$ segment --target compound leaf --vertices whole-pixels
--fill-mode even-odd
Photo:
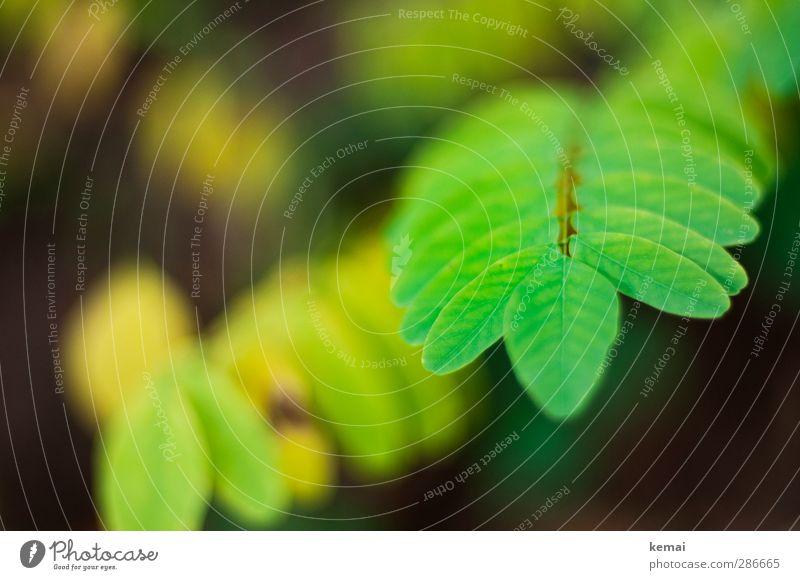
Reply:
[[[594,377],[613,336],[617,305],[615,290],[674,315],[715,319],[730,308],[730,298],[747,286],[747,274],[724,247],[741,246],[758,236],[759,227],[751,213],[761,200],[774,162],[759,152],[739,129],[720,127],[691,99],[685,107],[665,100],[662,85],[651,81],[652,91],[609,90],[609,97],[584,95],[569,87],[511,88],[506,99],[487,98],[473,109],[462,113],[436,137],[427,138],[407,170],[403,187],[404,201],[389,229],[389,241],[404,252],[394,263],[393,299],[408,308],[400,332],[409,343],[423,345],[423,364],[438,374],[465,367],[504,335],[517,375],[537,402],[553,417],[566,416],[583,406],[596,381]],[[510,337],[509,311],[523,304],[525,281],[536,280],[547,271],[547,284],[536,290],[535,315],[527,316]],[[551,363],[550,355],[571,359],[571,369]],[[547,316],[551,312],[562,312],[563,320]]]

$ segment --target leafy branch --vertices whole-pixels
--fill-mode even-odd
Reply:
[[[514,101],[486,98],[421,147],[402,186],[405,199],[390,228],[390,240],[411,239],[417,241],[392,291],[395,301],[408,309],[401,325],[402,335],[412,344],[422,344],[424,366],[437,373],[447,373],[467,365],[503,337],[516,374],[536,402],[552,417],[565,417],[584,407],[599,380],[601,365],[619,330],[619,294],[627,295],[660,310],[683,317],[714,319],[728,311],[731,297],[747,286],[747,273],[724,248],[751,242],[760,230],[751,213],[761,199],[771,164],[734,131],[725,132],[681,104],[615,90],[612,97],[583,95],[565,87],[525,88],[513,90]]]

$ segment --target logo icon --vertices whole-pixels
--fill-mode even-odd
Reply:
[[[27,568],[33,568],[40,564],[45,555],[45,547],[43,543],[37,540],[30,540],[23,544],[20,550],[20,560],[23,566]]]
[[[393,254],[391,268],[392,277],[391,280],[391,287],[393,288],[399,277],[402,273],[404,268],[408,263],[412,255],[411,245],[412,241],[407,233],[399,241],[399,243],[393,246]]]

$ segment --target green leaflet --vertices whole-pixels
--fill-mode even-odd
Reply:
[[[730,307],[730,301],[723,287],[696,263],[663,246],[641,237],[608,233],[592,234],[588,233],[575,236],[570,245],[574,258],[596,269],[615,283],[619,291],[663,311],[686,317],[709,318],[718,317]]]
[[[562,256],[549,267],[525,280],[518,286],[506,308],[504,328],[507,349],[514,364],[514,370],[531,396],[544,412],[553,417],[565,417],[585,406],[599,378],[597,360],[603,358],[616,335],[619,312],[619,302],[615,289],[601,274],[579,262]]]
[[[338,455],[363,478],[384,478],[398,475],[424,458],[438,457],[463,438],[474,397],[464,377],[433,375],[422,366],[420,353],[406,344],[396,333],[402,313],[388,299],[391,281],[386,268],[386,255],[377,240],[364,239],[357,246],[315,266],[310,275],[306,263],[287,263],[276,278],[256,291],[257,320],[252,318],[252,299],[249,295],[238,305],[258,329],[259,342],[270,369],[293,369],[297,380],[307,381],[311,401],[310,411],[325,421],[326,429],[336,439]],[[242,329],[235,333],[256,333],[256,328]]]
[[[550,416],[562,418],[583,407],[616,327],[617,291],[670,313],[695,318],[718,318],[730,307],[730,298],[747,286],[747,273],[724,248],[746,244],[757,236],[760,228],[751,214],[763,197],[775,162],[755,148],[754,124],[721,126],[693,98],[677,105],[666,98],[657,66],[654,74],[637,76],[648,90],[625,87],[594,98],[568,90],[518,88],[511,91],[517,102],[487,98],[472,111],[463,112],[435,138],[426,139],[407,171],[402,190],[405,198],[388,230],[390,243],[402,249],[403,257],[395,261],[393,298],[408,309],[401,325],[401,336],[412,344],[423,344],[423,365],[437,373],[448,373],[469,363],[504,336],[517,375]],[[510,336],[509,312],[523,303],[525,280],[535,279],[547,271],[547,282],[536,294],[537,311]],[[574,359],[574,372],[548,361],[553,353]],[[557,307],[565,315],[560,327],[545,314]]]
[[[796,33],[800,23],[800,7],[795,0],[742,0],[734,10],[720,10],[716,3],[695,4],[688,10],[686,4],[676,3],[664,11],[664,19],[670,26],[658,22],[647,34],[652,43],[649,47],[651,54],[656,55],[669,70],[673,86],[684,94],[681,98],[707,102],[716,111],[717,123],[725,130],[736,130],[737,126],[719,121],[732,119],[743,125],[741,108],[747,106],[743,94],[755,87],[768,92],[773,101],[777,98],[797,98],[797,73],[800,66],[800,39]]]
[[[476,278],[494,262],[510,254],[518,252],[520,247],[527,247],[545,243],[554,237],[558,227],[553,219],[548,218],[532,223],[529,227],[513,222],[475,241],[463,251],[463,256],[457,255],[442,265],[443,260],[430,259],[425,265],[413,270],[413,276],[402,276],[400,280],[410,280],[419,288],[412,304],[403,320],[401,327],[401,335],[412,344],[423,344],[436,318],[447,303],[469,282]],[[448,289],[442,294],[442,288]]]
[[[602,210],[587,210],[579,213],[576,219],[578,231],[589,233],[613,232],[627,234],[654,241],[689,259],[705,269],[731,295],[737,294],[747,285],[748,279],[745,269],[729,254],[721,247],[694,231],[686,228],[671,220],[645,210],[638,210],[622,207],[610,206]]]
[[[170,530],[199,529],[203,522],[212,485],[211,469],[208,463],[205,439],[192,409],[169,384],[152,383],[148,380],[139,398],[112,418],[102,432],[102,440],[97,449],[98,483],[97,497],[105,518],[104,525],[110,530]]]
[[[446,220],[443,210],[455,215],[464,209],[468,212],[482,212],[489,217],[494,216],[496,210],[510,214],[514,208],[520,207],[519,219],[534,211],[546,216],[554,200],[545,189],[555,181],[560,171],[558,159],[554,158],[554,131],[563,132],[574,122],[571,101],[578,100],[575,92],[562,86],[558,91],[540,90],[520,86],[510,88],[511,93],[526,103],[535,103],[536,109],[526,114],[511,106],[498,106],[497,101],[488,99],[478,103],[473,111],[460,113],[443,131],[441,138],[426,140],[426,145],[410,163],[411,169],[406,173],[403,191],[407,199],[389,229],[389,239],[394,243],[406,234],[418,242],[431,234],[432,228]],[[500,200],[492,208],[488,193]]]
[[[413,274],[399,277],[392,291],[395,301],[400,304],[408,304],[442,268],[442,264],[454,261],[455,255],[461,251],[466,255],[471,253],[469,248],[478,238],[482,239],[481,250],[489,251],[492,246],[497,246],[497,253],[510,243],[509,236],[517,236],[513,243],[513,249],[518,249],[521,238],[533,236],[542,243],[551,240],[552,236],[547,236],[547,223],[538,223],[532,228],[523,227],[520,210],[511,206],[506,214],[501,208],[489,213],[493,208],[486,206],[487,212],[462,210],[467,215],[451,214],[443,217],[444,221],[441,226],[430,229],[428,233],[414,238],[410,236],[410,256],[405,266]],[[500,229],[508,233],[499,238]],[[540,222],[550,220],[545,216]]]
[[[773,0],[770,11],[761,6],[759,10],[754,10],[758,17],[753,27],[756,38],[752,47],[748,46],[744,50],[741,73],[744,78],[759,83],[764,83],[766,88],[771,94],[787,98],[796,97],[798,88],[797,74],[800,67],[800,36],[796,33],[800,26],[800,10],[795,0]],[[748,8],[753,7],[754,3],[750,1]]]
[[[492,264],[480,275],[464,286],[447,304],[437,318],[427,338],[423,353],[423,364],[433,372],[442,373],[454,371],[470,363],[492,344],[502,337],[504,309],[517,285],[538,267],[547,267],[547,259],[560,259],[554,245],[535,247],[503,258]]]
[[[222,375],[200,365],[198,360],[194,367],[186,367],[178,369],[177,381],[187,392],[206,437],[211,461],[211,468],[215,475],[215,494],[223,507],[231,512],[237,520],[249,524],[262,525],[277,517],[289,502],[289,493],[284,479],[278,469],[278,454],[276,436],[251,402]]]
[[[753,151],[752,164],[754,176],[763,182],[769,181],[775,167],[774,140],[759,113],[749,85],[754,81],[760,83],[766,44],[783,50],[780,29],[773,24],[767,34],[756,33],[756,20],[772,19],[763,1],[756,0],[746,7],[742,3],[742,14],[748,14],[748,23],[753,25],[753,35],[745,34],[733,10],[718,10],[714,3],[693,5],[689,10],[685,4],[675,3],[668,8],[664,18],[669,25],[654,20],[648,34],[653,41],[649,55],[638,53],[640,60],[633,68],[629,83],[612,84],[613,99],[626,99],[633,109],[638,105],[639,110],[632,120],[641,122],[644,107],[648,112],[658,107],[670,113],[663,120],[679,131],[687,130],[693,151],[723,152],[740,162],[746,151]],[[676,114],[684,114],[685,126],[678,128]],[[758,51],[760,63],[754,63],[753,51]],[[784,52],[783,63],[789,61]],[[664,85],[671,87],[669,94]],[[643,99],[646,107],[639,104]]]
[[[619,132],[601,138],[596,135],[591,136],[592,153],[597,155],[595,162],[583,166],[581,172],[582,179],[587,182],[598,181],[602,182],[604,176],[617,173],[639,176],[650,175],[660,178],[671,174],[669,169],[677,167],[689,173],[693,187],[711,191],[720,192],[723,198],[741,208],[747,200],[746,195],[748,178],[744,166],[720,153],[714,152],[695,151],[690,141],[685,152],[681,140],[667,139],[655,141],[648,136],[638,139],[632,139],[631,135]],[[689,183],[690,179],[684,179],[684,183]]]
[[[285,480],[278,471],[275,436],[263,421],[259,413],[228,380],[211,369],[206,369],[200,357],[181,354],[177,364],[152,380],[148,377],[142,395],[122,413],[113,417],[103,432],[103,440],[97,451],[99,501],[109,529],[179,530],[201,528],[211,499],[214,494],[222,506],[243,523],[265,525],[284,508],[289,500]]]

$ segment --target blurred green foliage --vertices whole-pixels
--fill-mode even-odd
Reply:
[[[211,359],[241,381],[247,392],[270,407],[288,406],[299,422],[324,419],[326,428],[335,436],[345,460],[367,479],[396,475],[435,458],[456,445],[467,434],[467,418],[474,403],[472,386],[464,383],[465,377],[434,377],[422,369],[418,354],[394,333],[400,314],[387,299],[390,281],[386,271],[386,260],[373,239],[366,239],[350,250],[320,264],[289,263],[233,304],[215,330]]]
[[[268,98],[262,103],[246,82],[228,75],[219,67],[208,69],[188,63],[176,65],[175,72],[162,70],[156,84],[142,88],[141,98],[143,112],[137,120],[140,127],[142,143],[138,150],[143,173],[149,173],[155,169],[167,183],[177,177],[185,185],[176,189],[177,193],[189,196],[186,202],[191,205],[198,203],[203,183],[209,176],[220,212],[231,210],[247,216],[258,210],[263,202],[270,208],[284,200],[287,184],[293,182],[293,159],[288,156],[291,125],[286,122],[281,104],[276,104],[276,98]]]
[[[181,345],[191,336],[194,325],[194,316],[182,293],[168,280],[163,279],[159,270],[152,264],[142,263],[138,265],[123,264],[106,273],[105,280],[99,279],[85,299],[72,313],[67,325],[65,360],[70,388],[66,392],[74,410],[89,429],[105,422],[108,417],[124,407],[131,394],[136,394],[143,374],[147,372],[153,373],[170,363],[170,350]]]
[[[372,480],[403,474],[454,449],[466,435],[477,402],[474,388],[465,377],[434,377],[422,369],[418,354],[392,333],[399,315],[388,299],[390,278],[385,272],[385,260],[374,240],[366,239],[351,253],[316,268],[312,294],[299,263],[257,285],[229,308],[200,348],[189,346],[186,314],[177,323],[174,318],[188,309],[179,301],[165,305],[165,295],[176,300],[157,272],[149,268],[112,270],[108,276],[110,290],[101,286],[87,296],[84,317],[75,316],[70,327],[71,398],[90,426],[102,407],[102,428],[96,452],[101,519],[112,529],[198,529],[212,503],[240,526],[268,526],[289,504],[291,496],[309,505],[325,499],[336,484],[333,466],[340,454],[359,477]],[[375,290],[364,297],[362,290],[367,283]],[[337,455],[330,437],[342,448]]]

